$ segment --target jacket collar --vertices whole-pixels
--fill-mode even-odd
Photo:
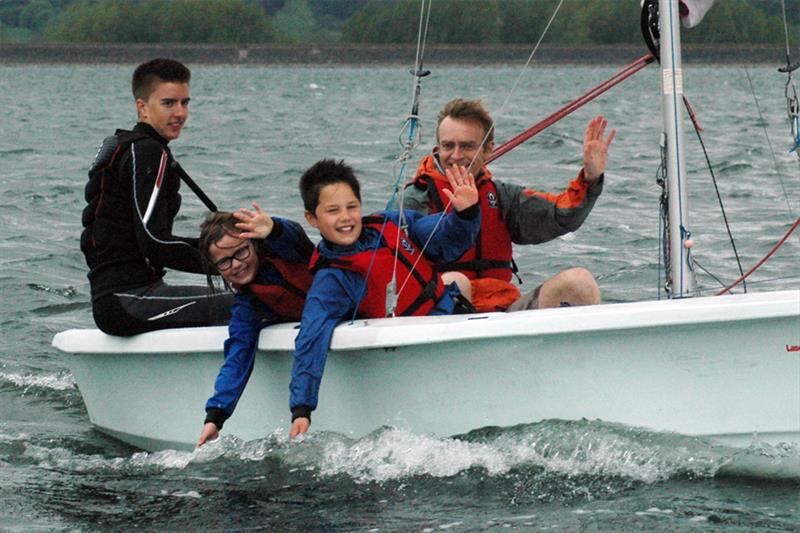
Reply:
[[[435,147],[431,154],[424,157],[420,163],[419,167],[416,174],[415,179],[423,175],[429,176],[435,180],[449,183],[446,177],[445,172],[440,162],[438,153]],[[480,181],[484,179],[490,180],[492,177],[491,171],[484,165],[475,180]]]
[[[134,127],[134,131],[144,133],[156,140],[160,143],[166,148],[169,141],[165,139],[149,124],[142,122],[138,122]]]

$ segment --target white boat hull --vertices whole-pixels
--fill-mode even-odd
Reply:
[[[507,426],[549,419],[593,419],[710,438],[734,446],[748,446],[756,433],[763,443],[800,442],[800,289],[769,293],[617,304],[520,312],[360,321],[341,325],[334,334],[320,393],[320,407],[312,414],[312,429],[362,436],[384,425],[400,426],[419,433],[449,436],[488,426]],[[64,353],[84,400],[92,423],[102,431],[143,449],[192,449],[201,430],[205,406],[221,363],[226,327],[165,330],[125,339],[107,336],[96,330],[71,330],[57,334],[52,344]],[[288,388],[296,323],[269,327],[262,332],[254,371],[238,407],[222,431],[250,441],[289,426]]]

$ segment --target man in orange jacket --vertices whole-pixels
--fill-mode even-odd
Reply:
[[[493,179],[485,163],[494,148],[494,122],[480,101],[456,99],[448,103],[439,114],[436,147],[422,161],[413,182],[404,190],[403,207],[428,214],[449,209],[443,190],[448,187],[444,169],[454,166],[466,166],[476,177],[483,216],[480,233],[474,246],[459,259],[443,266],[441,270],[459,270],[472,279],[473,303],[479,310],[516,310],[600,303],[600,291],[591,273],[584,268],[570,268],[548,279],[532,291],[520,296],[518,288],[510,283],[516,268],[512,256],[512,244],[539,244],[576,230],[582,225],[602,191],[608,149],[617,131],[613,129],[604,137],[607,122],[601,115],[590,121],[585,132],[583,151],[583,168],[561,194],[543,192]]]

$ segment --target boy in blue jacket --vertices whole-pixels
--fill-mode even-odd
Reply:
[[[469,281],[463,274],[456,272],[438,274],[434,262],[450,261],[459,257],[471,246],[480,228],[481,217],[477,191],[473,177],[463,166],[447,170],[451,189],[444,192],[454,208],[450,214],[424,216],[414,211],[405,211],[403,222],[398,211],[386,211],[362,219],[360,185],[351,168],[340,161],[325,159],[310,167],[301,178],[300,189],[304,204],[306,221],[319,230],[323,239],[318,245],[311,262],[314,277],[302,315],[300,331],[296,339],[290,391],[290,407],[292,414],[291,437],[309,431],[310,414],[317,406],[319,388],[334,327],[356,311],[363,318],[452,314],[459,311],[459,301],[470,298]],[[390,283],[397,288],[396,300],[387,297],[387,287]]]
[[[267,216],[257,203],[253,203],[253,211],[243,208],[236,212],[218,212],[211,215],[202,225],[199,249],[211,282],[211,275],[219,275],[235,292],[229,329],[229,336],[224,345],[225,360],[215,381],[215,392],[206,405],[206,418],[197,446],[217,438],[224,422],[231,416],[252,372],[260,330],[270,324],[299,320],[311,279],[308,264],[314,247],[301,226],[291,220]]]

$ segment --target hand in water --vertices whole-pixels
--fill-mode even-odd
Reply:
[[[304,434],[308,432],[310,425],[310,419],[303,417],[297,417],[293,422],[291,427],[289,437],[293,438],[301,434]]]
[[[219,434],[219,430],[216,425],[212,422],[207,422],[204,426],[196,446],[198,448],[210,441],[218,438]]]

